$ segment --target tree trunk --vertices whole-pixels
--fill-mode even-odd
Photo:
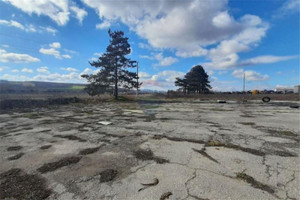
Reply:
[[[114,74],[115,72],[114,76],[115,74],[115,90],[114,88],[115,92],[114,90],[114,96],[117,101],[118,97],[118,75],[117,62],[116,63],[115,70]]]

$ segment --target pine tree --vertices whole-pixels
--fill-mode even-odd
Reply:
[[[185,75],[183,79],[177,78],[174,85],[182,87],[184,91],[186,91],[189,93],[205,93],[209,91],[210,88],[211,90],[210,82],[208,79],[209,77],[201,65],[196,65],[198,66],[195,66]]]
[[[86,88],[87,92],[91,95],[95,95],[103,93],[112,90],[114,87],[113,91],[115,99],[118,99],[118,91],[120,87],[127,89],[137,88],[137,81],[138,77],[137,73],[129,71],[126,69],[136,67],[137,62],[125,57],[126,55],[130,54],[131,50],[130,45],[128,42],[128,37],[124,37],[124,31],[113,31],[109,30],[108,33],[110,37],[110,44],[106,47],[106,52],[99,57],[97,61],[90,62],[90,65],[97,68],[101,68],[97,74],[86,75],[85,73],[82,77],[86,78],[90,84],[88,84]],[[140,82],[139,86],[142,84]]]
[[[181,79],[178,77],[177,77],[175,82],[175,86],[177,86],[181,88],[184,94],[188,93],[187,92],[187,89],[188,85],[187,80],[185,78]]]

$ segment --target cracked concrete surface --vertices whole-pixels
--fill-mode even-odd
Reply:
[[[234,102],[223,104],[199,101],[186,103],[106,103],[89,105],[79,104],[36,109],[28,113],[16,111],[0,115],[1,130],[0,135],[0,174],[14,168],[20,168],[29,174],[36,174],[43,177],[47,180],[47,187],[53,191],[47,199],[68,200],[86,199],[123,200],[150,200],[159,199],[164,194],[171,192],[169,199],[210,199],[250,199],[299,199],[299,163],[299,110],[290,108],[281,103],[264,104],[252,102],[241,104]],[[43,165],[73,156],[81,156],[80,161],[42,174],[36,170]],[[154,157],[164,158],[167,162],[159,164],[154,160],[141,160],[136,158],[134,152],[139,149],[152,150]],[[101,172],[110,170],[118,173],[107,182],[100,182]],[[237,177],[238,173],[243,173],[258,183],[255,188],[248,182]],[[156,178],[160,180],[158,184],[139,191],[143,187],[142,183],[150,183]],[[89,148],[98,149],[86,155],[79,155],[82,151]],[[113,123],[107,126],[96,123],[100,121],[109,121]],[[8,147],[21,146],[13,152],[7,151]],[[20,153],[24,156],[13,160],[8,159]],[[264,190],[264,186],[271,188],[271,190]]]

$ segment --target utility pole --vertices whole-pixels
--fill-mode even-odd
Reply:
[[[248,101],[246,99],[245,97],[246,93],[245,88],[245,76],[246,76],[244,72],[243,79],[243,102],[242,100],[243,103]]]
[[[139,64],[137,60],[137,83],[136,96],[138,96],[139,83],[139,79],[138,81],[139,78],[139,74],[138,76],[139,70],[138,72],[139,68]]]
[[[243,91],[245,94],[245,74],[244,72],[243,81]]]

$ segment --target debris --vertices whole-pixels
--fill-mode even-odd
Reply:
[[[226,103],[226,101],[224,100],[217,100],[218,103]]]
[[[154,186],[158,184],[159,182],[159,181],[156,177],[152,183],[140,183],[144,186]]]
[[[133,110],[125,109],[122,111],[127,112],[135,113],[142,114],[145,112],[142,110]]]
[[[160,198],[160,200],[162,200],[169,199],[169,198],[172,194],[172,192],[165,192],[167,193],[163,193]]]
[[[112,122],[106,121],[99,121],[98,124],[104,125],[108,125],[112,124]]]
[[[290,108],[299,108],[300,106],[298,105],[291,105]]]
[[[138,192],[139,192],[149,187],[157,185],[159,182],[160,181],[156,178],[155,178],[152,183],[140,183],[144,186],[146,187],[144,187],[139,189]]]
[[[269,102],[270,102],[271,98],[266,96],[267,97],[263,97],[262,100],[262,101],[266,103]]]
[[[101,172],[100,173],[100,181],[101,183],[106,182],[112,181],[117,175],[118,174],[117,170],[112,169],[109,169],[105,170]]]

